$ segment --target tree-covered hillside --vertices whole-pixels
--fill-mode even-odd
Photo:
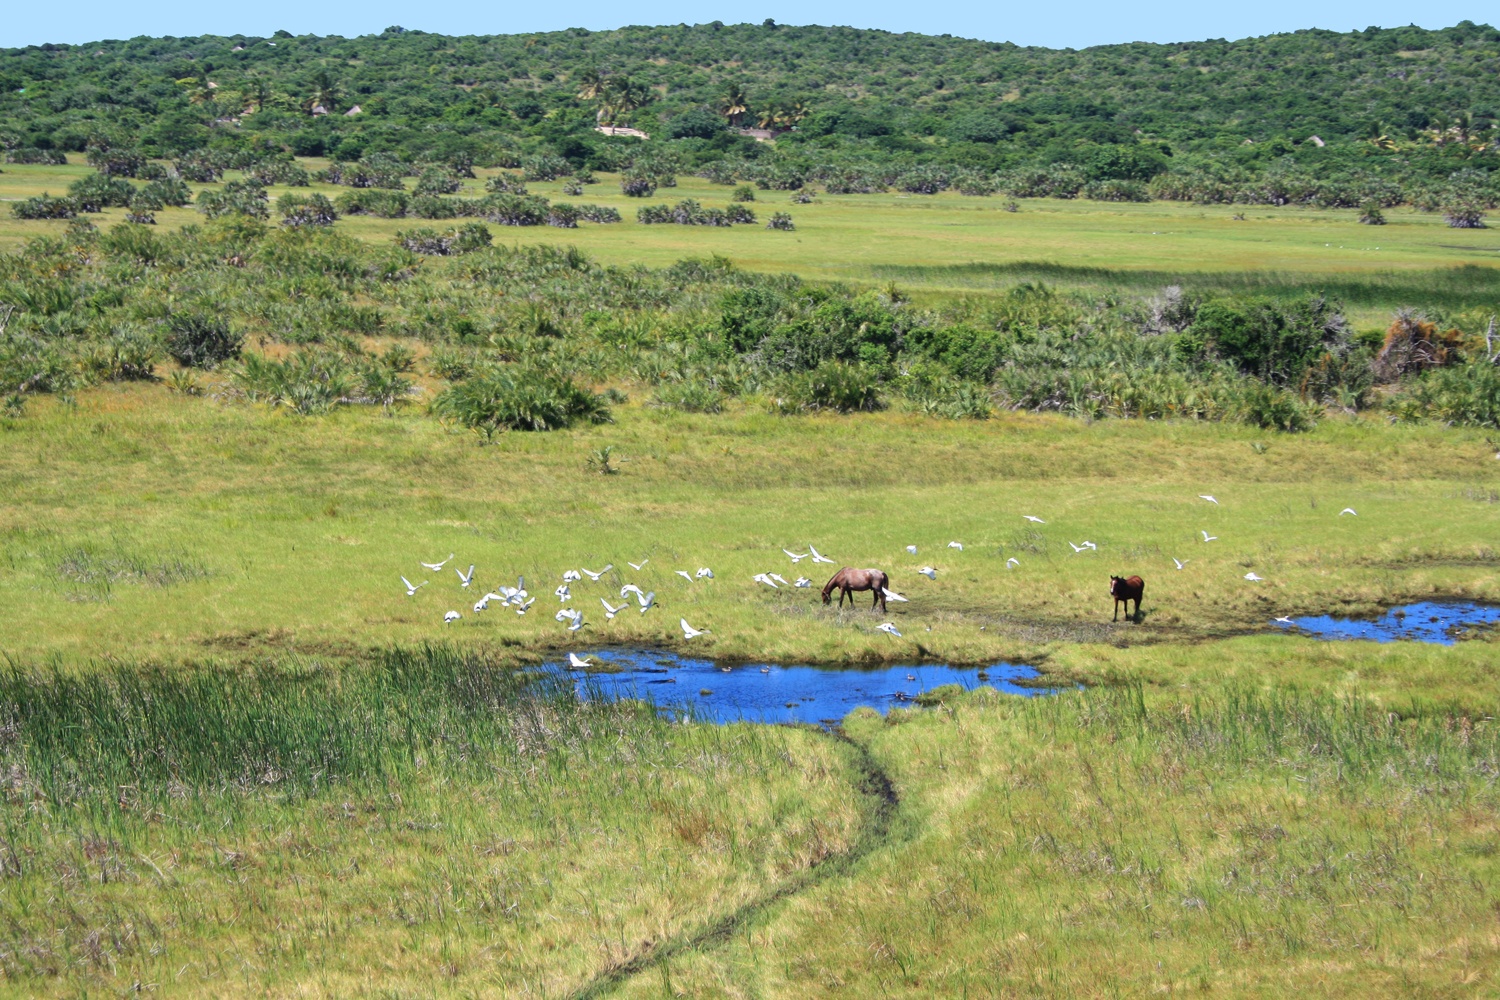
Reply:
[[[452,37],[391,28],[379,35],[168,38],[27,47],[0,52],[0,141],[14,150],[82,150],[97,137],[139,144],[145,155],[178,156],[199,148],[272,148],[351,161],[374,152],[445,157],[461,153],[490,164],[541,153],[560,154],[579,166],[615,166],[607,149],[621,144],[594,131],[597,121],[633,126],[674,143],[692,167],[716,158],[753,158],[769,151],[729,126],[765,127],[783,152],[794,146],[821,157],[938,163],[987,170],[1071,162],[1092,179],[1144,180],[1192,162],[1254,172],[1289,158],[1307,171],[1374,170],[1442,178],[1467,165],[1487,171],[1500,161],[1500,31],[1468,22],[1436,32],[1412,27],[1346,33],[1307,31],[1235,41],[1114,45],[1074,51],[848,28],[793,27],[762,25],[685,25],[503,36]]]

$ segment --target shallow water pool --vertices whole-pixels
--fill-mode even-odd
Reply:
[[[1004,693],[1027,696],[1051,693],[1055,689],[1021,686],[1015,683],[1041,676],[1033,667],[1004,663],[983,667],[954,667],[930,664],[883,666],[874,669],[760,664],[726,664],[659,651],[634,649],[607,649],[588,654],[606,669],[568,670],[565,661],[558,666],[574,677],[581,696],[643,697],[666,709],[685,709],[694,716],[722,723],[731,721],[835,723],[856,707],[871,707],[883,713],[893,707],[910,706],[921,693],[955,683],[967,689],[988,685]]]
[[[1275,622],[1282,630],[1305,633],[1326,639],[1353,639],[1383,642],[1409,640],[1453,646],[1467,631],[1500,623],[1500,607],[1467,602],[1419,602],[1392,608],[1376,619],[1342,619],[1329,616],[1314,616],[1294,618],[1291,624]]]

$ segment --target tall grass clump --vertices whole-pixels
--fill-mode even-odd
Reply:
[[[610,420],[608,405],[603,397],[577,385],[572,379],[551,374],[532,368],[500,366],[482,372],[445,390],[433,401],[432,409],[435,414],[473,430],[487,440],[500,431],[545,431],[565,428],[577,422],[602,423]]]

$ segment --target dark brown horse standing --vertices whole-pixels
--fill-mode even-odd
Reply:
[[[836,588],[840,590],[840,608],[847,597],[853,606],[852,592],[874,590],[872,608],[879,607],[882,611],[886,610],[885,594],[888,587],[888,577],[886,573],[877,569],[858,569],[845,567],[834,574],[822,590],[823,603],[829,605],[831,592]]]
[[[1126,578],[1111,575],[1110,580],[1110,592],[1115,601],[1114,610],[1114,621],[1118,621],[1118,612],[1121,602],[1125,604],[1127,612],[1127,618],[1139,621],[1140,617],[1140,603],[1144,590],[1144,581],[1139,575]],[[1133,616],[1129,613],[1131,600],[1135,600],[1135,612]]]

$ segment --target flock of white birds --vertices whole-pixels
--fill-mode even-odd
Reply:
[[[594,584],[616,568],[611,562],[598,571],[582,568],[565,570],[553,594],[563,606],[553,618],[574,633],[590,626],[579,606],[569,606],[574,599],[572,584],[581,584],[585,577]],[[473,605],[474,615],[488,611],[493,603],[524,617],[537,599],[527,591],[524,577],[519,577],[515,586],[500,586],[482,595]],[[657,606],[655,591],[644,591],[634,583],[625,583],[619,590],[620,605],[613,604],[606,596],[598,597],[608,621],[630,609],[633,598],[642,616]],[[803,574],[792,582],[775,572],[760,572],[751,577],[752,582],[778,590],[784,587],[808,589],[814,582]],[[809,544],[806,552],[781,549],[794,566],[809,558],[813,564],[836,562]],[[694,573],[681,568],[672,572],[691,585],[716,579],[710,567],[699,567]],[[454,567],[461,589],[470,589],[475,577],[476,566],[471,563],[467,571]],[[682,617],[679,623],[685,641],[712,633],[711,629],[694,628]],[[1098,545],[1089,539],[1078,543],[1068,542],[1075,555],[1098,551]],[[408,597],[415,597],[431,580],[413,584],[404,574],[400,578]],[[419,565],[437,575],[455,558],[454,552],[441,561]],[[898,639],[902,634],[891,621],[875,627]],[[939,570],[924,564],[916,573],[935,581]],[[448,610],[443,617],[445,624],[460,621],[463,616],[456,610]],[[884,595],[887,601],[908,602],[907,598],[886,588]],[[641,572],[650,561],[649,556],[638,563],[626,562],[633,571]],[[1025,521],[1042,525],[1048,524],[1041,516],[1021,515]],[[1219,541],[1219,537],[1201,529],[1203,544]],[[1244,574],[1244,579],[1255,584],[1265,580],[1253,571]],[[589,662],[570,653],[570,664],[579,668]],[[1005,561],[1007,570],[1020,568],[1020,561],[1012,556]],[[1191,560],[1171,557],[1177,570],[1182,570]],[[1219,507],[1220,503],[1214,496],[1205,494],[1197,498]],[[957,540],[949,542],[947,548],[962,552],[965,546]],[[1357,516],[1355,509],[1346,507],[1337,516]],[[916,556],[920,548],[914,544],[905,546],[908,554]],[[1283,616],[1273,620],[1280,624],[1295,624],[1293,619]]]

